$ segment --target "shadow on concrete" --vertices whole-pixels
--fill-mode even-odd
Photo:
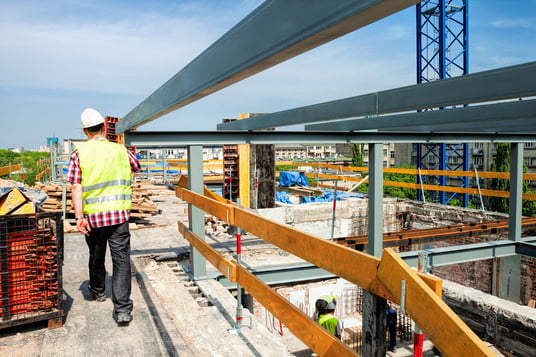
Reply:
[[[132,269],[138,283],[141,293],[145,301],[150,314],[156,329],[167,352],[169,356],[178,356],[179,354],[174,345],[172,339],[164,325],[161,318],[159,313],[147,289],[147,283],[144,277],[143,273],[138,272],[134,272],[134,269]],[[131,266],[134,268],[134,265]]]
[[[66,321],[69,313],[73,304],[74,299],[64,290],[63,293],[63,300],[62,304],[63,308],[63,323],[64,325]]]

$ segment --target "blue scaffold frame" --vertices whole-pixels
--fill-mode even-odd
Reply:
[[[417,83],[425,83],[469,73],[468,20],[467,0],[426,0],[416,5],[417,43]],[[469,170],[469,152],[468,143],[448,144],[443,143],[425,144],[417,144],[417,152],[416,159],[418,168],[425,170]],[[464,208],[468,206],[468,194],[455,193],[448,196],[445,191],[427,191],[426,193],[418,191],[418,200],[426,200],[425,194],[432,201],[446,204],[452,200],[459,200]],[[418,175],[417,180],[418,184],[424,183],[443,186],[454,185],[461,187],[468,187],[469,183],[468,177],[457,177],[448,182],[446,176],[429,175],[423,176]]]

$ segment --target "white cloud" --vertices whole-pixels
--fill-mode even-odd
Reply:
[[[495,28],[503,29],[508,28],[515,28],[532,29],[536,29],[536,23],[533,19],[518,18],[514,19],[502,19],[491,22],[491,26]]]
[[[168,15],[154,12],[132,13],[126,10],[127,17],[117,20],[90,16],[84,17],[79,14],[64,17],[60,15],[39,17],[40,11],[34,7],[29,7],[26,14],[19,8],[11,9],[16,16],[8,21],[1,20],[0,31],[3,35],[0,41],[0,52],[4,54],[0,59],[0,86],[9,86],[23,88],[49,88],[53,89],[99,91],[140,94],[150,92],[178,71],[215,40],[227,29],[231,10],[219,12],[214,11],[206,13],[193,7],[195,3],[190,3]],[[104,14],[113,13],[112,9],[99,8]]]

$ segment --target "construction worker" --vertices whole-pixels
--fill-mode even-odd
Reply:
[[[397,320],[397,311],[389,306],[390,305],[387,305],[386,312],[386,325],[389,335],[389,350],[391,351],[395,351],[396,349],[396,342]]]
[[[131,290],[130,237],[128,222],[130,215],[132,190],[131,185],[132,173],[140,170],[140,165],[136,157],[122,145],[108,141],[105,137],[104,119],[98,111],[88,108],[81,113],[81,127],[89,140],[73,152],[70,159],[67,176],[72,185],[72,195],[77,229],[86,236],[86,242],[89,248],[89,292],[96,301],[105,301],[105,256],[107,243],[109,245],[113,263],[112,296],[114,307],[114,316],[118,324],[128,324],[132,319],[133,302],[130,298]]]
[[[327,330],[335,336],[340,339],[342,335],[342,330],[343,330],[341,322],[333,316],[335,309],[336,305],[336,301],[335,296],[329,295],[325,295],[317,299],[315,305],[318,318],[318,323]]]

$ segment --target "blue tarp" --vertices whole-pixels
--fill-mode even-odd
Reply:
[[[296,185],[296,186],[309,187],[309,184],[307,179],[304,173],[300,172],[282,171],[280,174],[279,185],[282,187],[288,187]]]
[[[276,192],[275,195],[276,202],[279,202],[288,204],[292,204],[289,197],[290,197],[288,192],[281,191],[283,192]]]
[[[334,198],[333,192],[334,191],[326,188],[321,188],[324,192],[324,196],[302,197],[301,203],[325,202],[332,202]],[[344,198],[351,197],[358,197],[362,198],[365,196],[361,193],[349,193],[341,191],[337,191],[337,199],[338,201]]]

